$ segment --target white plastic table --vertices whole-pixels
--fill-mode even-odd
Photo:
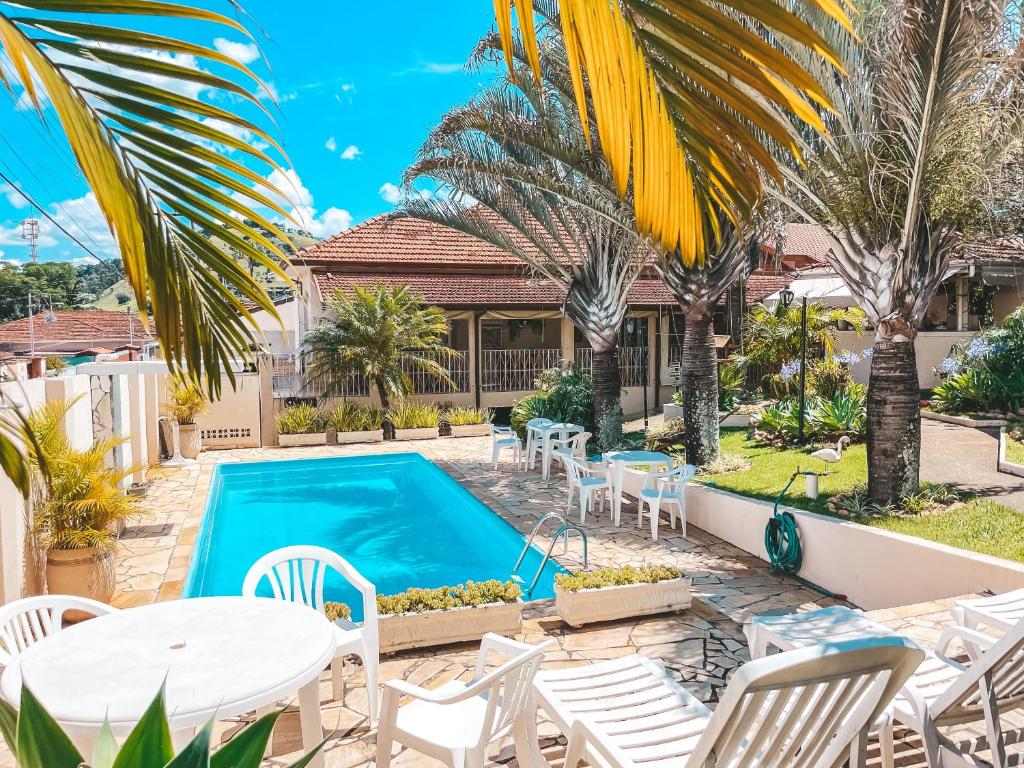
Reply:
[[[604,454],[603,459],[610,464],[610,475],[612,486],[612,514],[614,525],[619,526],[620,520],[625,465],[634,464],[641,464],[652,465],[656,468],[662,467],[667,471],[671,471],[673,467],[673,459],[668,454],[657,452],[633,450],[635,451],[615,451]]]
[[[319,673],[334,659],[335,627],[320,613],[301,605],[264,598],[214,597],[156,603],[88,620],[40,641],[15,658],[0,678],[0,694],[17,706],[22,685],[26,683],[87,757],[106,716],[117,737],[124,738],[136,724],[166,678],[166,707],[178,749],[209,719],[230,717],[271,705],[298,692],[303,745],[308,751],[323,740],[319,693]],[[322,754],[311,765],[323,767]]]
[[[569,436],[581,433],[586,430],[583,426],[572,423],[554,423],[533,428],[542,442],[542,476],[546,481],[549,477],[552,452],[551,439],[557,435],[560,440],[566,440]],[[532,461],[532,452],[530,457]]]
[[[955,601],[951,612],[955,621],[958,625],[973,629],[985,626],[1004,632],[1008,631],[1024,617],[1024,588],[986,597]]]
[[[866,637],[890,637],[898,634],[891,629],[869,619],[861,612],[842,606],[834,606],[813,611],[781,615],[755,616],[744,628],[752,660],[766,656],[769,647],[773,646],[783,651],[809,647],[831,642],[859,639]]]

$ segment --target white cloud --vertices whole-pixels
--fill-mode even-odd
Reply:
[[[463,65],[458,63],[426,62],[417,69],[417,71],[430,74],[453,74],[463,70]]]
[[[352,226],[353,220],[351,213],[344,209],[332,206],[318,216],[312,193],[303,183],[295,171],[290,169],[284,172],[275,169],[267,177],[268,181],[282,191],[286,197],[291,217],[301,227],[316,237],[328,237]]]
[[[325,143],[325,147],[328,151],[333,152],[337,150],[337,144],[335,138],[330,136]]]
[[[0,183],[0,192],[4,197],[9,205],[17,209],[21,209],[27,206],[28,202],[22,194],[6,183]]]
[[[200,118],[200,122],[209,127],[222,132],[248,144],[254,148],[261,151],[269,149],[269,144],[258,137],[249,130],[241,126],[215,118]],[[236,151],[232,147],[221,145],[214,142],[206,142],[208,145],[230,153]]]
[[[342,152],[340,156],[343,160],[353,160],[357,157],[362,154],[361,150],[355,145],[348,145]]]
[[[254,43],[241,43],[219,37],[214,39],[213,43],[216,50],[242,64],[248,64],[256,60],[259,56],[258,46]]]
[[[392,183],[387,182],[380,187],[379,192],[380,196],[387,202],[393,205],[398,203],[403,197],[402,193],[399,187]]]

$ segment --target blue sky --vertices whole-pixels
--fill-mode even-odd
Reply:
[[[242,0],[245,9],[269,37],[259,37],[271,71],[260,70],[260,61],[250,64],[270,80],[279,97],[279,133],[297,175],[298,214],[313,233],[322,237],[392,208],[401,176],[427,133],[449,108],[463,102],[491,77],[489,73],[465,74],[462,66],[478,40],[493,25],[493,5],[483,0],[453,0],[439,5],[408,0],[374,3],[351,3],[332,0]],[[36,115],[0,89],[0,168],[93,250],[103,255],[116,255],[105,226],[57,127],[43,127]],[[20,238],[20,221],[33,212],[23,198],[0,181],[0,260],[27,261],[27,246]],[[49,223],[43,220],[39,259],[48,261],[84,258],[84,252]],[[207,27],[189,27],[188,37],[198,42],[216,43],[221,50],[244,60],[254,55],[242,37]],[[202,5],[224,11],[228,3],[206,0]],[[178,34],[183,31],[165,25],[161,31]]]

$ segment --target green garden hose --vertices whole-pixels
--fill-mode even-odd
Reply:
[[[800,472],[795,472],[776,499],[773,514],[766,527],[765,534],[765,544],[772,573],[780,572],[792,575],[798,572],[802,564],[802,551],[798,532],[794,516],[788,512],[780,513],[778,509],[782,499]]]

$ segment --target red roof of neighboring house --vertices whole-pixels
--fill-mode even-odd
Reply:
[[[815,262],[825,263],[825,258],[833,246],[824,229],[818,225],[805,223],[789,223],[785,225],[780,256],[804,256]]]
[[[757,303],[788,286],[795,280],[796,276],[792,274],[769,273],[757,270],[748,276],[746,283],[746,301],[748,305]]]
[[[79,351],[98,346],[114,346],[132,341],[152,338],[137,316],[118,311],[96,310],[61,310],[52,312],[41,312],[32,317],[31,330],[29,318],[23,318],[0,324],[0,345],[9,350],[27,348],[34,337],[36,351]]]

